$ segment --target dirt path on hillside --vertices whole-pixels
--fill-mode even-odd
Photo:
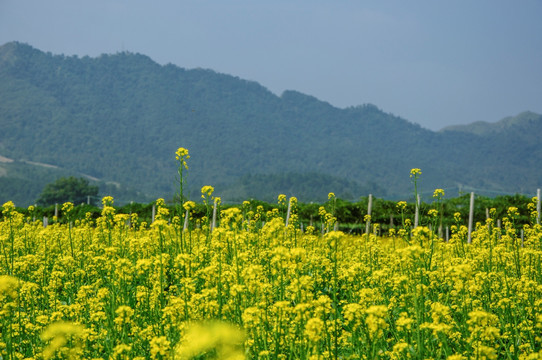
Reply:
[[[0,155],[0,162],[5,163],[10,163],[14,161],[14,160]]]

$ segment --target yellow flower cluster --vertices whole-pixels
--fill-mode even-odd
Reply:
[[[439,188],[440,189],[435,189],[433,195],[434,198],[441,199],[445,194],[444,190]]]
[[[421,169],[417,168],[414,168],[410,170],[410,175],[411,179],[412,177],[417,178],[420,174],[421,176],[422,172]]]
[[[201,189],[202,198],[209,197],[211,196],[214,191],[214,187],[207,185],[205,187],[204,185]]]
[[[443,241],[428,227],[402,230],[401,237],[353,236],[332,229],[335,218],[324,206],[318,211],[327,229],[302,231],[296,213],[297,198],[290,198],[289,224],[277,208],[266,213],[262,206],[253,207],[250,202],[218,212],[214,230],[190,213],[186,230],[180,221],[172,221],[172,215],[159,198],[156,225],[144,226],[137,217],[115,212],[112,198],[104,198],[104,210],[98,219],[84,218],[47,226],[19,215],[12,203],[4,203],[0,225],[0,358],[37,359],[70,358],[106,359],[194,359],[198,358],[349,359],[371,358],[394,359],[495,359],[499,358],[538,359],[542,346],[542,226],[534,223],[524,227],[523,247],[511,223],[519,210],[511,207],[503,229],[479,224],[472,234],[472,244],[466,244],[465,227],[458,214],[449,244]],[[206,185],[201,194],[210,197],[215,189]],[[185,210],[194,211],[195,202],[184,202]],[[64,205],[63,211],[72,213],[70,204]],[[406,208],[406,203],[398,203],[399,210]]]
[[[178,148],[175,154],[176,158],[176,160],[180,162],[180,166],[186,168],[184,169],[188,169],[188,168],[186,160],[188,160],[190,157],[188,149],[180,147],[181,148]]]

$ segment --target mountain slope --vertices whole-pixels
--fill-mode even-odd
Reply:
[[[542,124],[542,115],[537,114],[529,111],[527,111],[514,116],[507,117],[495,123],[491,123],[480,121],[465,125],[457,125],[445,127],[441,132],[452,131],[469,133],[486,136],[505,133],[509,131],[519,131],[530,130],[534,127],[539,129]]]
[[[423,169],[423,188],[469,186],[498,191],[532,191],[542,174],[532,164],[541,158],[539,151],[528,139],[541,123],[539,117],[530,122],[510,125],[502,136],[485,136],[475,131],[451,131],[433,132],[369,105],[340,109],[307,95],[288,90],[278,97],[257,83],[203,69],[186,70],[172,65],[160,66],[144,55],[127,53],[78,58],[45,53],[24,44],[8,43],[0,48],[0,155],[17,160],[26,160],[54,165],[68,172],[81,173],[139,191],[150,197],[172,197],[175,191],[175,150],[181,146],[190,149],[188,184],[192,198],[198,197],[198,189],[205,184],[216,185],[217,194],[225,200],[240,200],[244,197],[273,198],[280,192],[303,196],[300,201],[323,200],[329,191],[336,191],[338,196],[357,198],[372,191],[376,196],[407,197],[412,187],[407,174],[412,167]],[[321,184],[326,181],[340,188],[323,191]],[[518,137],[511,142],[504,135],[513,131]],[[316,180],[313,186],[307,186],[307,173]],[[525,153],[535,155],[525,160]],[[27,197],[37,197],[35,191]],[[283,181],[287,175],[292,181]]]

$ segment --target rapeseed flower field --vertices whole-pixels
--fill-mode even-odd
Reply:
[[[333,200],[318,211],[325,231],[310,226],[302,230],[296,215],[296,199],[279,196],[277,209],[266,212],[260,207],[252,208],[250,202],[220,211],[220,199],[214,198],[212,186],[202,188],[202,198],[208,209],[206,216],[195,218],[193,201],[181,201],[176,211],[170,211],[159,198],[154,223],[140,222],[136,214],[117,214],[111,197],[105,197],[100,218],[72,219],[73,205],[66,202],[61,211],[63,220],[47,225],[18,213],[11,201],[3,205],[0,226],[0,359],[452,359],[542,359],[542,227],[534,222],[524,226],[523,241],[514,227],[518,209],[511,207],[500,229],[491,217],[483,224],[478,223],[467,245],[467,229],[458,214],[449,243],[424,226],[413,228],[402,212],[406,203],[398,203],[397,212],[403,216],[402,228],[383,237],[368,234],[353,236],[334,230]],[[180,165],[179,187],[181,194],[188,150],[175,153]],[[439,221],[438,207],[430,212],[435,225]],[[533,204],[529,209],[534,220],[538,217]],[[445,193],[437,191],[435,197],[441,198]]]

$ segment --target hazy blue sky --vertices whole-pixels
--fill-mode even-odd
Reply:
[[[431,129],[479,120],[493,122],[526,110],[542,113],[542,0],[369,1],[275,0],[165,0],[161,1],[123,0],[0,0],[0,44],[15,40],[55,54],[96,56],[125,50],[144,54],[161,64],[171,63],[186,68],[207,68],[258,82],[278,95],[287,89],[298,90],[340,107],[372,103],[384,110]]]

